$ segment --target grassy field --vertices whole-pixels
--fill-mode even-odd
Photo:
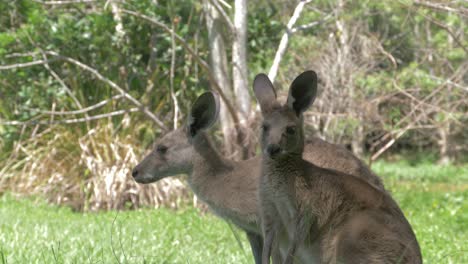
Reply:
[[[176,211],[165,209],[154,210],[144,209],[136,211],[91,213],[76,213],[67,208],[48,205],[42,199],[18,199],[9,193],[0,197],[0,263],[253,263],[249,247],[243,234],[238,231],[232,231],[228,224],[209,214],[202,214],[196,209],[192,208]],[[468,263],[468,167],[446,167],[427,164],[414,166],[406,162],[390,163],[379,162],[372,168],[385,179],[387,188],[391,190],[415,230],[421,246],[425,263]],[[238,243],[235,233],[240,237],[242,246]]]

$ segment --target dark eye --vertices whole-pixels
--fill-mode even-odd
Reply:
[[[263,124],[262,126],[262,130],[265,132],[267,132],[270,128],[271,127],[267,124]]]
[[[292,126],[286,128],[286,133],[290,135],[294,135],[296,132],[296,128]]]
[[[157,152],[161,154],[165,154],[166,153],[168,148],[166,146],[162,145],[158,145],[156,149]]]

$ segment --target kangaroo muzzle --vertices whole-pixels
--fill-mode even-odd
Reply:
[[[266,149],[266,153],[272,158],[278,155],[281,151],[281,147],[277,144],[269,144]]]
[[[133,178],[136,178],[137,177],[139,173],[138,174],[138,170],[139,169],[135,168],[132,170],[132,174]]]

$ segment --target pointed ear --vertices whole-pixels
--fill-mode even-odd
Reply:
[[[219,113],[220,105],[219,98],[217,94],[213,92],[205,92],[197,98],[192,107],[190,113],[188,117],[187,131],[191,137],[196,135],[200,130],[209,128],[214,124],[217,119]]]
[[[254,80],[253,87],[254,92],[261,109],[262,113],[266,113],[266,112],[270,111],[276,102],[276,93],[272,83],[271,82],[266,74],[261,73],[256,76]]]
[[[290,109],[294,110],[297,116],[303,113],[314,101],[316,97],[317,91],[317,74],[313,71],[305,71],[297,77],[292,83],[290,87],[289,94],[287,100],[287,105]]]

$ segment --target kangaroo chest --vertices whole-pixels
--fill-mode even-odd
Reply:
[[[288,173],[279,173],[275,171],[271,171],[265,170],[264,172],[263,179],[261,199],[274,207],[278,218],[276,221],[280,221],[283,228],[288,234],[292,234],[294,222],[297,215],[297,201],[294,185],[294,177],[296,176]]]
[[[302,214],[300,205],[301,201],[296,187],[297,179],[301,172],[290,167],[285,166],[282,170],[282,174],[265,170],[262,179],[262,186],[263,190],[261,194],[262,201],[273,205],[277,214],[275,221],[280,221],[281,223],[278,230],[279,236],[280,249],[282,255],[285,255],[291,241],[297,234],[298,223]],[[317,243],[310,244],[307,242],[303,242],[298,245],[296,256],[301,263],[318,263],[318,255],[319,247]],[[309,228],[299,232],[310,232]]]

